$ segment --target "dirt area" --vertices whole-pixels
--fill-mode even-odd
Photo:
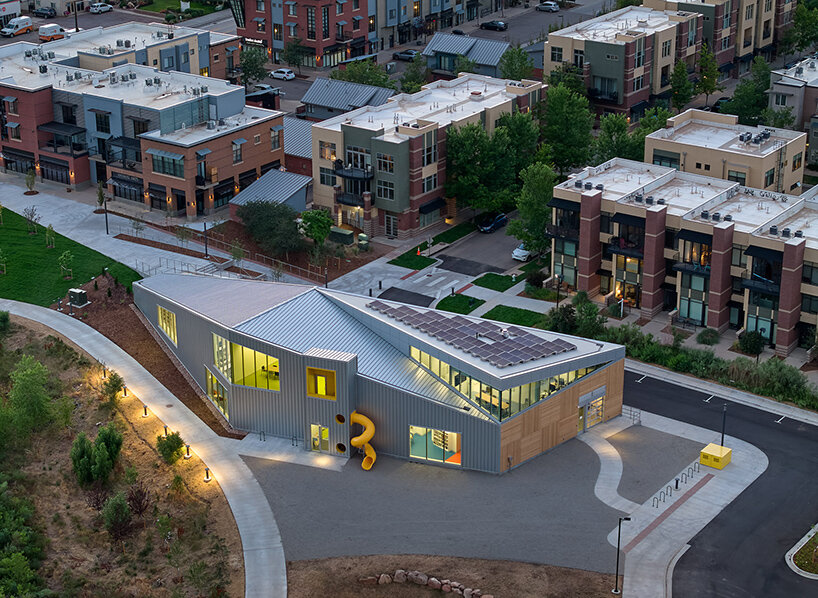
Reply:
[[[212,595],[244,596],[244,575],[241,542],[230,508],[217,482],[203,482],[204,465],[195,455],[172,466],[163,463],[155,449],[156,437],[163,429],[156,417],[142,418],[141,402],[131,394],[119,399],[119,407],[113,411],[99,400],[100,370],[87,355],[77,352],[43,326],[12,316],[13,330],[3,342],[3,352],[10,360],[23,353],[33,355],[59,378],[62,393],[75,405],[70,427],[57,431],[52,429],[35,436],[20,469],[26,477],[15,476],[35,506],[37,524],[49,540],[39,573],[48,587],[60,596],[156,597]],[[89,492],[78,486],[69,455],[73,440],[80,431],[95,439],[99,427],[113,421],[123,435],[122,451],[104,495],[121,491],[127,493],[132,484],[142,483],[149,492],[150,505],[142,518],[136,518],[124,541],[115,543],[104,529],[99,511],[89,505]],[[224,587],[223,593],[211,594],[217,587]]]
[[[497,598],[589,598],[610,596],[614,583],[614,575],[560,567],[516,562],[419,555],[380,555],[376,556],[350,557],[287,562],[288,594],[289,598],[313,598],[330,595],[334,598],[422,598],[445,595],[440,592],[412,584],[364,585],[359,582],[360,578],[384,573],[393,574],[396,569],[417,570],[441,580],[446,579],[463,583],[466,587],[479,588],[485,594],[490,594]]]
[[[345,250],[347,255],[341,256],[331,256],[319,267],[310,265],[308,251],[292,252],[285,256],[278,256],[278,259],[298,268],[323,273],[323,269],[326,265],[329,280],[333,280],[374,260],[392,251],[393,247],[370,241],[370,250],[354,254],[351,247]],[[249,258],[255,259],[256,254],[266,255],[265,251],[254,241],[246,231],[243,225],[232,221],[225,221],[212,230],[208,231],[209,238],[225,244],[225,251],[234,240],[238,240],[247,252]]]
[[[162,384],[216,433],[224,437],[243,438],[245,434],[231,431],[213,413],[203,399],[187,381],[140,320],[132,308],[132,297],[123,286],[116,284],[112,276],[98,276],[95,280],[80,287],[87,291],[90,304],[74,311],[82,321],[94,328],[113,341],[138,361]]]
[[[208,259],[217,263],[223,263],[229,260],[225,258],[217,257],[211,255],[205,256],[204,252],[182,247],[153,240],[140,238],[125,234],[117,234],[114,238],[169,251],[192,257],[203,259]]]

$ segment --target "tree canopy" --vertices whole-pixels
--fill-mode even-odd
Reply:
[[[582,165],[587,162],[592,141],[591,130],[594,119],[589,110],[587,98],[580,96],[563,85],[548,88],[544,113],[544,124],[542,128],[542,136],[553,152],[553,161],[561,176],[572,166]]]
[[[803,53],[815,47],[818,42],[818,9],[814,4],[810,8],[807,3],[802,2],[798,2],[793,15],[791,26],[784,35],[782,41],[782,49],[787,53],[794,51],[799,53]]]
[[[548,78],[548,85],[552,87],[562,84],[575,93],[582,96],[587,96],[587,89],[580,69],[575,65],[568,63],[562,63],[559,67],[551,72]]]
[[[285,44],[282,54],[282,58],[289,66],[298,68],[300,74],[304,55],[308,53],[309,49],[303,45],[301,38],[293,38]]]
[[[395,83],[389,79],[389,76],[383,67],[377,64],[372,60],[361,60],[348,63],[345,69],[334,69],[329,76],[333,79],[341,80],[387,88],[392,89],[396,88]]]
[[[545,235],[546,227],[551,221],[551,209],[548,205],[553,193],[553,188],[556,181],[556,175],[551,167],[543,163],[535,162],[521,172],[521,176],[523,183],[516,205],[519,217],[511,221],[508,226],[507,233],[522,241],[532,253],[543,253],[549,250],[551,245],[550,238]]]
[[[316,247],[322,247],[330,234],[333,223],[332,217],[326,210],[320,209],[314,209],[303,212],[301,216],[302,222],[302,228],[305,236],[313,240]]]
[[[470,59],[465,56],[461,54],[462,55],[457,55],[455,59],[453,72],[456,74],[461,73],[476,73],[477,69],[477,65],[475,61]]]
[[[504,113],[498,120],[498,128],[505,129],[509,137],[510,146],[507,152],[497,158],[510,162],[515,178],[520,176],[522,171],[533,161],[537,147],[539,134],[538,127],[530,113],[524,113],[517,111],[513,113]]]
[[[499,62],[500,73],[503,78],[517,81],[530,78],[534,69],[533,61],[526,51],[520,47],[510,47],[502,56]]]
[[[694,86],[688,77],[687,66],[683,61],[677,61],[672,72],[670,81],[671,87],[671,103],[677,112],[681,112],[686,105],[692,100],[694,92]]]
[[[739,123],[752,126],[760,125],[762,113],[768,105],[768,97],[766,92],[770,85],[771,70],[768,64],[760,55],[754,59],[751,69],[751,75],[741,80],[738,84],[731,100],[722,105],[721,112],[737,115]]]
[[[241,53],[240,61],[242,76],[242,81],[246,87],[267,77],[268,73],[265,67],[267,60],[267,52],[262,48],[251,46],[245,46]]]
[[[699,58],[699,80],[696,87],[696,93],[705,94],[705,105],[709,100],[709,96],[717,91],[723,90],[724,86],[719,81],[719,73],[717,61],[713,53],[706,42],[702,44],[702,49]]]
[[[252,201],[238,207],[237,214],[244,224],[251,237],[269,254],[274,256],[298,250],[303,246],[296,221],[297,213],[287,205],[258,201]]]
[[[418,92],[427,81],[429,74],[429,70],[427,66],[427,58],[421,54],[417,54],[408,65],[401,78],[401,92],[410,94]]]

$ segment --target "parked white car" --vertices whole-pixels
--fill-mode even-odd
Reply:
[[[532,257],[531,251],[527,249],[522,242],[518,247],[513,250],[512,254],[512,258],[519,261],[526,262]]]
[[[294,79],[295,75],[293,71],[289,69],[285,68],[275,69],[271,74],[271,77],[275,79],[290,80]]]
[[[109,4],[105,3],[94,3],[90,5],[90,13],[98,14],[114,10],[113,9],[113,6]]]
[[[548,12],[559,12],[559,6],[557,2],[551,1],[546,1],[540,3],[536,8],[537,11]]]

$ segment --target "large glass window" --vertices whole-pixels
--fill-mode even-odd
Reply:
[[[336,376],[334,371],[330,370],[308,367],[306,372],[307,380],[307,395],[311,397],[333,400],[336,400]]]
[[[328,186],[332,186],[336,185],[337,180],[333,170],[328,168],[320,167],[320,184]]]
[[[416,426],[409,426],[409,440],[410,444],[409,451],[410,458],[415,458],[461,466],[461,434],[459,433]]]
[[[228,394],[226,389],[212,373],[208,370],[206,370],[207,384],[207,396],[225,417],[225,418],[229,420],[228,402]]]
[[[746,173],[740,171],[728,170],[728,180],[740,183],[742,186],[746,184]]]
[[[578,369],[549,378],[502,391],[473,378],[453,367],[449,364],[415,347],[410,347],[410,357],[422,367],[432,373],[484,411],[499,420],[507,419],[579,379],[598,369],[601,365]]]
[[[437,162],[437,129],[424,134],[424,143],[423,166],[427,166],[430,164]]]
[[[158,323],[160,328],[175,346],[177,343],[176,318],[174,313],[160,306],[157,306],[158,310]]]
[[[705,244],[684,240],[681,247],[681,257],[683,262],[700,266],[709,266],[711,261],[711,247]]]
[[[279,360],[276,358],[235,343],[230,343],[231,363],[231,370],[229,378],[233,384],[269,390],[280,390],[280,381]],[[214,334],[214,351],[215,351],[216,338]]]
[[[214,365],[221,374],[227,379],[231,379],[232,373],[232,365],[229,341],[218,335],[214,334],[213,335]]]
[[[394,156],[381,153],[377,153],[377,167],[380,172],[394,173]]]
[[[165,156],[152,155],[152,169],[154,173],[164,174],[181,178],[184,178],[184,158],[178,159],[163,157]]]

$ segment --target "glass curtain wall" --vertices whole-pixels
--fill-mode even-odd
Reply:
[[[225,418],[229,420],[228,401],[228,394],[226,389],[210,371],[206,369],[207,383],[207,396],[219,410],[223,414]]]
[[[280,391],[280,372],[278,359],[235,343],[230,342],[218,335],[213,334],[214,364],[218,371],[234,384],[267,390]]]
[[[461,434],[457,433],[417,426],[409,426],[410,444],[410,458],[415,458],[461,466]]]
[[[504,390],[499,390],[455,369],[449,364],[414,347],[410,347],[410,357],[419,364],[470,400],[482,410],[501,421],[518,413],[564,388],[568,385],[598,369],[601,365],[569,371],[556,376]]]

